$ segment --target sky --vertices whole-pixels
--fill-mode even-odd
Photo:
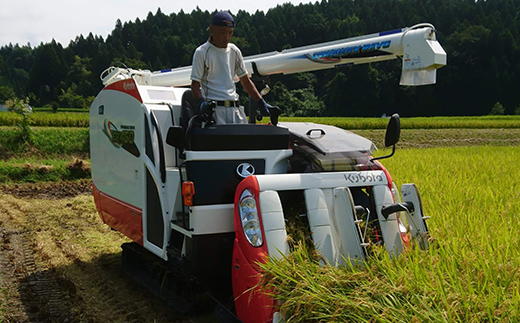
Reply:
[[[240,9],[252,13],[260,10],[265,12],[270,8],[275,7],[279,4],[290,2],[295,5],[312,2],[308,0],[198,0],[194,1],[186,0],[87,0],[80,1],[73,0],[0,0],[0,47],[10,44],[26,45],[30,43],[31,47],[37,47],[41,42],[48,43],[53,39],[60,43],[65,47],[74,39],[81,34],[86,37],[91,31],[94,35],[102,36],[104,40],[115,27],[116,20],[120,18],[121,22],[133,21],[137,18],[144,20],[150,11],[155,14],[159,7],[163,13],[168,15],[173,12],[178,13],[181,9],[188,14],[198,6],[202,10],[207,10],[211,13],[215,10],[229,10],[235,15]]]

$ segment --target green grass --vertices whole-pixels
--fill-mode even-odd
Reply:
[[[8,155],[12,155],[30,153],[34,155],[53,156],[73,155],[84,156],[88,155],[89,151],[89,132],[87,128],[32,127],[32,145],[21,144],[18,139],[16,130],[11,127],[0,127],[0,151]]]
[[[44,182],[55,182],[69,180],[74,180],[84,178],[90,178],[90,163],[77,159],[68,158],[60,159],[17,158],[6,161],[0,159],[0,184],[20,183],[31,182],[29,183]]]
[[[17,133],[12,127],[0,127],[0,183],[27,182],[39,182],[71,180],[90,177],[89,152],[89,141],[88,128],[54,128],[50,127],[34,128],[31,137],[32,144],[20,143]],[[83,165],[73,163],[77,161],[86,160]]]
[[[36,130],[38,135],[34,136],[34,146],[39,150],[56,154],[63,155],[85,154],[89,152],[89,134],[88,129],[82,128],[41,128]]]
[[[370,260],[366,269],[356,270],[320,266],[302,250],[291,255],[287,260],[266,264],[268,286],[282,302],[282,309],[286,314],[286,322],[520,322],[520,253],[519,242],[520,222],[518,218],[520,207],[520,174],[519,169],[520,147],[466,147],[400,150],[394,157],[382,161],[399,184],[416,182],[421,192],[425,214],[432,217],[429,221],[430,232],[436,240],[428,251],[412,250],[394,259],[383,253],[378,258]]]

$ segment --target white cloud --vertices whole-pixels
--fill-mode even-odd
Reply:
[[[285,2],[291,2],[296,5],[300,3],[307,3],[311,0],[276,0],[250,1],[222,0],[218,2],[211,0],[201,0],[194,2],[175,0],[150,0],[146,1],[138,0],[90,0],[86,1],[60,0],[43,1],[39,0],[0,0],[0,47],[10,43],[15,44],[25,45],[29,42],[33,47],[38,46],[41,42],[47,43],[54,39],[64,46],[81,34],[86,36],[91,32],[104,38],[113,30],[116,20],[119,19],[123,22],[130,21],[135,21],[136,18],[145,19],[149,12],[155,13],[160,6],[162,13],[169,14],[173,12],[178,13],[181,9],[188,14],[198,6],[201,10],[207,10],[211,12],[215,10],[229,10],[233,13],[243,10],[253,13],[257,10],[265,11]]]

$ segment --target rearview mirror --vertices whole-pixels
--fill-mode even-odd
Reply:
[[[393,146],[391,154],[370,159],[371,162],[375,160],[381,159],[388,158],[393,156],[395,152],[395,144],[399,141],[400,133],[400,119],[398,114],[393,114],[390,119],[387,128],[385,136],[385,146],[388,147]]]
[[[398,114],[393,114],[390,119],[387,128],[385,138],[385,146],[388,147],[395,145],[399,140],[400,134],[400,118]]]

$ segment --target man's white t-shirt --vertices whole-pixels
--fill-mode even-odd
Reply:
[[[197,48],[193,56],[191,80],[201,83],[202,96],[207,100],[213,100],[224,101],[229,100],[236,101],[239,97],[236,91],[235,80],[234,82],[235,75],[239,78],[245,76],[247,72],[240,49],[235,45],[230,42],[226,48],[218,48],[208,41]]]

